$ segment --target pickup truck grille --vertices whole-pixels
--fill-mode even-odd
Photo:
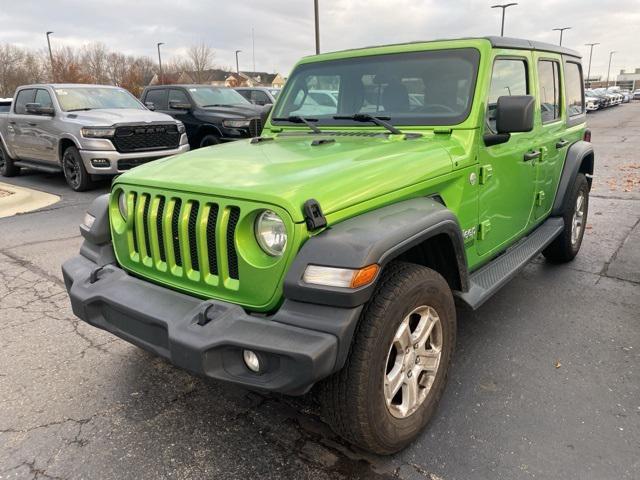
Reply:
[[[176,124],[163,124],[157,125],[144,125],[122,126],[116,128],[113,144],[118,152],[125,153],[149,151],[167,149],[173,149],[179,146],[180,136]]]

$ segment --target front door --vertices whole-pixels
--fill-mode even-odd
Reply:
[[[535,130],[531,132],[512,133],[508,142],[488,147],[481,143],[478,156],[480,172],[479,177],[479,205],[480,209],[477,248],[478,254],[482,257],[488,258],[504,249],[525,232],[529,225],[532,214],[537,173],[535,164],[536,140],[537,134]],[[512,56],[497,56],[494,61],[489,96],[488,94],[485,133],[495,133],[495,110],[498,97],[509,95],[534,95],[530,88],[532,84],[531,57],[529,53],[518,52]]]

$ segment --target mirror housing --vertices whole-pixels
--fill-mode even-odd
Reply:
[[[498,98],[496,112],[496,129],[498,134],[507,134],[519,132],[528,132],[533,130],[534,122],[535,101],[533,96],[526,95],[520,96],[502,96]]]
[[[191,104],[187,103],[183,103],[178,101],[170,101],[169,103],[169,107],[170,109],[179,110],[189,110],[192,108]]]
[[[155,104],[152,102],[145,102],[145,105],[149,110],[154,111],[155,111]]]
[[[38,103],[26,103],[25,108],[26,112],[30,114],[40,115],[47,116],[53,116],[55,112],[54,107],[44,107]]]

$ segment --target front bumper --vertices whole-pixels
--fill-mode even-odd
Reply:
[[[202,300],[135,278],[111,263],[101,267],[81,254],[65,262],[62,269],[74,314],[86,322],[167,359],[177,366],[211,378],[232,382],[250,388],[294,395],[305,393],[314,383],[336,371],[342,365],[348,345],[344,339],[350,339],[361,308],[346,309],[286,301],[277,313],[269,317],[256,316],[246,313],[240,306],[213,300]],[[244,365],[242,349],[250,349],[257,353],[264,367],[260,374],[253,373]]]
[[[186,140],[186,135],[183,134],[184,142],[182,141],[178,148],[167,150],[158,150],[145,152],[125,153],[121,153],[115,150],[80,150],[80,154],[87,172],[93,175],[113,175],[124,172],[140,164],[162,158],[187,152],[190,147]],[[105,159],[109,161],[109,167],[95,167],[91,161],[95,159]]]

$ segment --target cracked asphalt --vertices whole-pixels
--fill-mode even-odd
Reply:
[[[84,194],[69,192],[59,176],[27,172],[9,182],[62,195],[62,201],[43,210],[0,220],[0,479],[134,479],[271,478],[318,479],[363,478],[440,479],[640,479],[640,142],[640,102],[588,115],[597,157],[587,231],[580,256],[569,265],[551,265],[538,258],[478,311],[458,311],[458,346],[450,381],[435,418],[415,443],[394,457],[375,457],[343,443],[319,420],[313,393],[301,398],[267,396],[195,377],[127,343],[78,321],[71,312],[60,273],[60,263],[77,252],[81,241],[77,227],[89,202],[108,187]]]

